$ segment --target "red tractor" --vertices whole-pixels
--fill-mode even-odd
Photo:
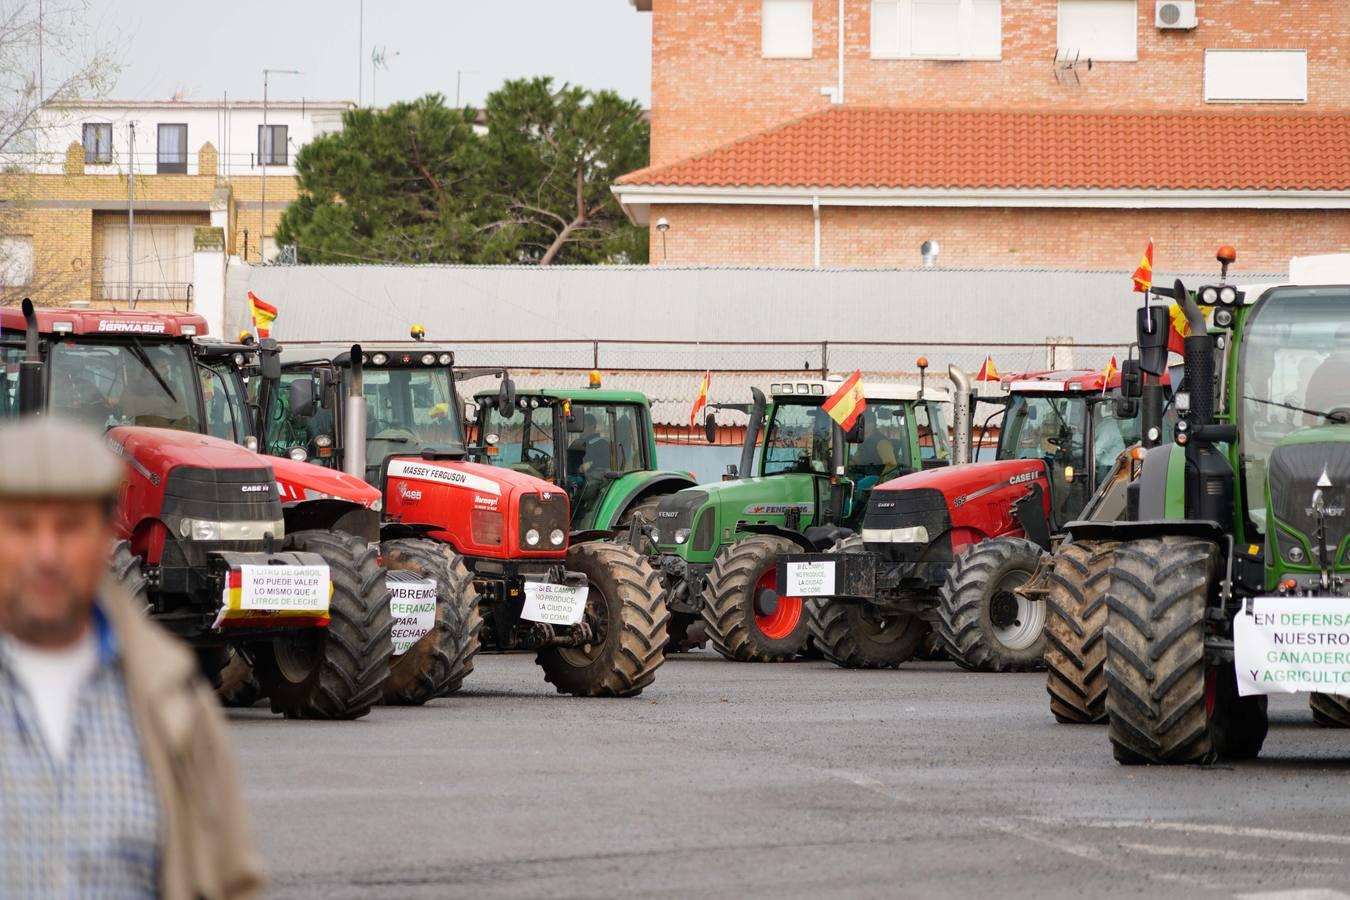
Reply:
[[[570,504],[565,490],[526,473],[469,462],[452,350],[424,343],[418,328],[411,343],[375,346],[289,345],[283,355],[282,388],[265,404],[265,452],[299,459],[310,458],[357,476],[382,489],[385,507],[379,537],[385,564],[407,568],[438,583],[437,628],[445,628],[452,667],[446,689],[453,690],[471,667],[483,627],[497,649],[534,651],[546,678],[559,692],[584,696],[635,696],[653,680],[663,657],[668,616],[655,572],[641,555],[622,543],[590,541],[569,547]],[[539,397],[517,398],[509,378],[503,376],[499,404],[539,404]]]
[[[126,462],[127,474],[117,513],[120,539],[113,553],[114,575],[143,599],[150,616],[194,647],[203,671],[217,683],[235,655],[251,659],[274,710],[296,718],[356,718],[380,701],[389,670],[392,626],[383,571],[361,532],[378,513],[371,505],[379,499],[336,473],[285,466],[281,475],[289,490],[342,500],[339,505],[311,504],[284,510],[277,474],[270,462],[237,442],[244,433],[234,429],[246,409],[236,383],[223,380],[197,356],[206,321],[197,315],[82,309],[36,309],[26,300],[21,310],[0,308],[0,415],[45,414],[71,416],[107,430],[107,444]]]
[[[894,667],[916,655],[931,629],[948,655],[965,669],[1008,672],[1039,666],[1046,646],[1047,604],[1016,591],[1036,573],[1056,531],[1081,514],[1126,447],[1140,440],[1136,403],[1118,398],[1119,376],[1107,383],[1103,372],[1076,370],[1005,376],[994,416],[1002,416],[995,458],[906,475],[878,486],[871,494],[859,534],[846,537],[828,553],[781,556],[778,579],[786,592],[816,597],[810,604],[812,637],[827,658],[846,668]],[[952,369],[957,388],[957,459],[965,458],[971,432],[970,404],[990,400],[973,396],[967,375]]]

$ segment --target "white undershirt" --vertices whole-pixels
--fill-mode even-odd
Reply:
[[[98,647],[95,627],[90,627],[82,638],[69,647],[53,650],[33,646],[4,634],[0,638],[16,677],[32,701],[48,750],[56,761],[64,761],[69,747],[77,701],[81,688],[98,664]]]

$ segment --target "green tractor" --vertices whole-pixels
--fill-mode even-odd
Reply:
[[[874,485],[906,473],[948,464],[951,452],[944,408],[951,400],[946,390],[904,385],[865,384],[866,410],[846,434],[821,407],[840,386],[837,382],[796,380],[772,384],[770,401],[755,389],[739,466],[731,466],[722,482],[685,489],[662,499],[655,513],[654,548],[671,615],[670,642],[679,643],[702,620],[715,650],[736,661],[773,662],[793,659],[807,644],[809,627],[802,598],[778,594],[777,559],[781,553],[819,552],[856,529]],[[765,440],[756,462],[756,446],[762,428]]]
[[[1101,587],[1083,593],[1099,597],[1105,606],[1104,651],[1105,710],[1115,757],[1122,764],[1179,764],[1213,758],[1254,758],[1267,733],[1267,693],[1306,692],[1319,722],[1350,725],[1350,652],[1350,520],[1346,516],[1350,482],[1350,271],[1304,279],[1291,265],[1292,284],[1247,291],[1225,281],[1236,252],[1220,249],[1221,281],[1191,293],[1181,284],[1156,292],[1172,298],[1185,314],[1190,333],[1184,340],[1185,378],[1173,400],[1180,414],[1171,441],[1146,451],[1138,479],[1130,487],[1125,521],[1072,523],[1072,544],[1089,546],[1094,563],[1084,573]],[[1160,376],[1167,364],[1168,309],[1156,306],[1140,310],[1138,333],[1142,370]]]
[[[565,490],[571,502],[571,543],[595,539],[608,539],[627,529],[638,515],[651,524],[660,498],[696,484],[690,473],[658,469],[656,441],[648,398],[640,392],[600,388],[598,373],[592,373],[589,388],[516,390],[506,399],[500,390],[475,394],[477,444],[475,461],[519,471],[549,481]]]

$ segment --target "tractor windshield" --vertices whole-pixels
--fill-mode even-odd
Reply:
[[[363,393],[367,403],[367,460],[369,466],[376,466],[392,455],[415,453],[425,448],[460,450],[464,444],[461,416],[450,370],[444,367],[411,369],[395,368],[365,368],[363,375]]]
[[[766,432],[762,457],[762,475],[769,476],[790,473],[828,474],[831,457],[831,445],[834,422],[820,406],[775,402],[771,421]]]
[[[1090,494],[1088,462],[1085,449],[1087,402],[1082,396],[1046,394],[1013,394],[1004,418],[999,440],[998,459],[1043,459],[1049,468],[1054,510],[1058,521],[1082,508]]]
[[[78,418],[103,429],[123,424],[156,427],[202,433],[199,373],[187,342],[131,340],[126,342],[59,341],[53,345],[49,355],[49,388],[48,407],[56,413]]]
[[[1275,289],[1253,309],[1242,336],[1239,420],[1244,489],[1250,520],[1260,533],[1265,531],[1265,482],[1268,462],[1273,448],[1291,432],[1329,422],[1328,416],[1338,410],[1350,410],[1350,291],[1343,287]]]
[[[501,409],[494,403],[484,402],[479,441],[486,440],[489,435],[495,436],[495,442],[488,447],[484,461],[489,464],[523,472],[553,482],[557,473],[554,421],[554,407],[550,405],[530,406],[527,397],[523,408],[519,406]]]

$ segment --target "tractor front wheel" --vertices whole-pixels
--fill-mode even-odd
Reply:
[[[930,630],[929,624],[913,614],[883,615],[874,605],[862,603],[845,603],[831,598],[815,598],[808,603],[811,633],[815,644],[827,660],[842,668],[861,669],[894,668],[916,656]]]
[[[704,592],[704,615],[707,622],[709,639],[716,650],[728,659],[751,662],[779,662],[791,660],[801,651],[809,635],[809,621],[802,598],[783,597],[778,594],[776,573],[778,555],[800,549],[788,539],[753,534],[721,550],[715,558]]]
[[[1308,699],[1309,706],[1315,723],[1320,726],[1330,728],[1345,728],[1350,727],[1350,697],[1320,693],[1311,693]]]
[[[385,571],[378,565],[377,552],[362,539],[342,532],[302,531],[287,535],[283,546],[285,550],[320,554],[329,566],[333,587],[327,628],[306,629],[274,639],[258,653],[259,677],[271,701],[271,709],[290,718],[331,719],[355,719],[364,716],[382,697],[383,686],[389,675],[392,620],[389,608]]]
[[[1107,616],[1106,591],[1114,542],[1073,542],[1060,546],[1048,575],[1048,614],[1045,660],[1051,712],[1060,724],[1097,724],[1106,722],[1106,686],[1104,674],[1106,651],[1104,634]]]
[[[567,571],[583,573],[589,581],[585,620],[592,632],[591,642],[577,647],[552,647],[539,651],[536,660],[543,670],[545,679],[561,693],[591,697],[634,697],[653,681],[657,670],[663,662],[669,616],[657,573],[643,556],[625,545],[594,541],[571,546],[567,558]]]
[[[391,659],[389,679],[384,683],[383,695],[385,704],[419,706],[432,699],[457,691],[473,668],[482,623],[478,595],[464,561],[448,544],[428,539],[396,539],[381,544],[381,554],[386,571],[410,571],[436,584],[436,608],[433,628],[404,653]]]
[[[997,538],[977,543],[957,557],[939,593],[937,625],[952,660],[968,670],[994,672],[1025,671],[1041,665],[1046,644],[1045,625],[1047,615],[1045,602],[1024,597],[1015,591],[1035,574],[1043,552],[1038,545],[1020,538]]]

